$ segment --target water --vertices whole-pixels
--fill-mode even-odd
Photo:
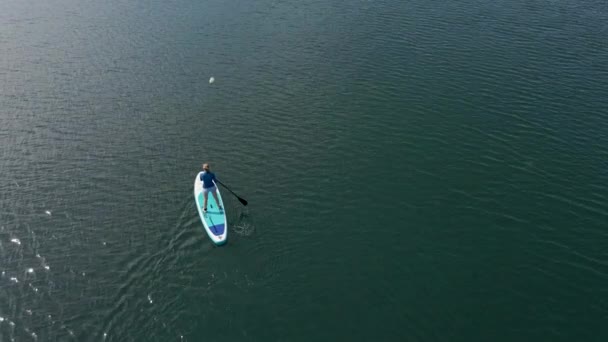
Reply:
[[[608,170],[608,9],[603,1],[487,1],[340,1],[208,0],[146,1],[4,0],[0,7],[0,340],[195,341],[606,341],[608,309]],[[215,248],[202,229],[192,195],[192,182],[202,162],[209,162],[220,178],[251,203],[245,208],[226,193],[230,229],[228,246]]]

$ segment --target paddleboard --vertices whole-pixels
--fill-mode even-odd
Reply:
[[[207,234],[216,245],[221,245],[227,242],[228,228],[225,214],[225,210],[220,211],[215,199],[211,193],[208,194],[207,212],[203,213],[204,197],[202,183],[200,179],[201,172],[198,173],[195,179],[194,186],[194,195],[199,215]],[[219,189],[216,185],[218,199],[223,209],[224,207]]]

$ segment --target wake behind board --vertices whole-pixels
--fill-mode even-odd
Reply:
[[[199,215],[205,229],[210,238],[217,245],[221,245],[227,242],[228,228],[225,214],[225,210],[219,189],[217,191],[218,200],[220,201],[221,206],[224,210],[220,211],[215,199],[211,193],[208,194],[207,214],[203,212],[204,197],[202,185],[200,178],[201,172],[196,177],[194,184],[194,195]]]

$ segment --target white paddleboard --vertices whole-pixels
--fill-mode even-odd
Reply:
[[[194,195],[199,215],[207,234],[216,245],[221,245],[227,242],[228,228],[225,214],[225,210],[219,210],[219,207],[211,193],[208,194],[207,214],[203,212],[204,197],[202,183],[200,179],[201,171],[196,177],[194,184]],[[224,208],[223,201],[218,187],[216,185],[218,199],[222,208]]]

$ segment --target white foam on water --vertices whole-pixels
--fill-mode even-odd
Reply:
[[[233,226],[233,231],[237,234],[241,236],[248,236],[252,235],[255,231],[255,227],[251,224],[246,222],[244,222]]]

